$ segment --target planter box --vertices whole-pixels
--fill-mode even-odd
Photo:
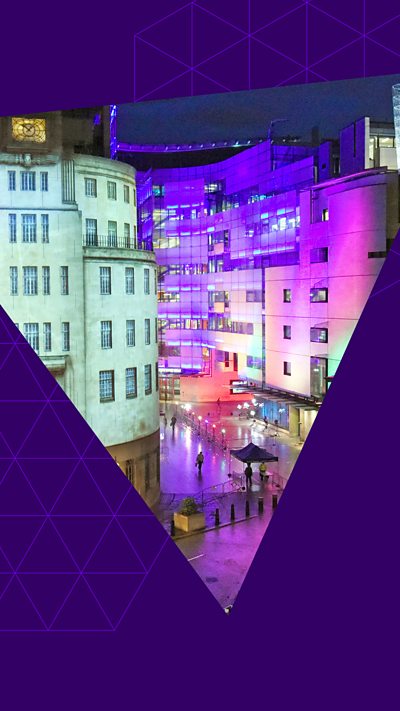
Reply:
[[[174,519],[175,527],[180,530],[187,532],[191,532],[203,529],[205,528],[205,514],[201,512],[199,513],[192,514],[189,516],[178,513],[174,513]]]

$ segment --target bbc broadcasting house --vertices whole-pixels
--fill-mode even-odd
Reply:
[[[399,227],[399,186],[393,125],[376,123],[367,116],[342,129],[337,139],[306,146],[290,140],[264,141],[213,164],[211,145],[208,164],[138,171],[138,238],[141,245],[155,250],[158,266],[158,300],[160,399],[190,402],[254,398],[259,403],[258,416],[264,416],[304,440],[309,431]],[[134,146],[124,146],[118,154],[119,159],[135,161]]]
[[[157,297],[155,253],[137,248],[136,193],[135,169],[105,157],[109,152],[109,110],[100,109],[70,111],[31,116],[0,118],[0,233],[1,237],[0,302],[45,364],[129,478],[148,503],[153,504],[159,497],[159,445]]]

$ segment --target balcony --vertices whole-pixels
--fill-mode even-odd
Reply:
[[[138,249],[137,241],[132,237],[118,237],[114,235],[85,234],[87,235],[83,235],[83,241],[82,243],[84,247],[93,248],[122,249]]]

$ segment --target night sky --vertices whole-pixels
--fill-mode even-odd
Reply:
[[[270,122],[278,118],[289,120],[275,125],[274,136],[298,136],[304,140],[309,140],[311,129],[315,126],[319,127],[321,138],[335,138],[339,129],[363,116],[369,116],[376,121],[393,122],[391,89],[393,84],[400,83],[400,75],[389,76],[274,88],[262,90],[220,94],[122,105],[118,107],[117,135],[119,141],[142,144],[191,142],[213,140],[241,140],[266,136]]]

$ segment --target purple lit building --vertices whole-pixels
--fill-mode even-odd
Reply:
[[[159,368],[161,379],[160,399],[180,399],[187,402],[224,400],[244,397],[236,392],[253,386],[269,420],[276,420],[293,434],[305,437],[341,358],[399,226],[399,198],[394,127],[363,118],[344,128],[336,140],[304,145],[292,140],[264,141],[219,162],[182,168],[159,168],[138,174],[138,237],[145,248],[155,247],[159,272]]]

